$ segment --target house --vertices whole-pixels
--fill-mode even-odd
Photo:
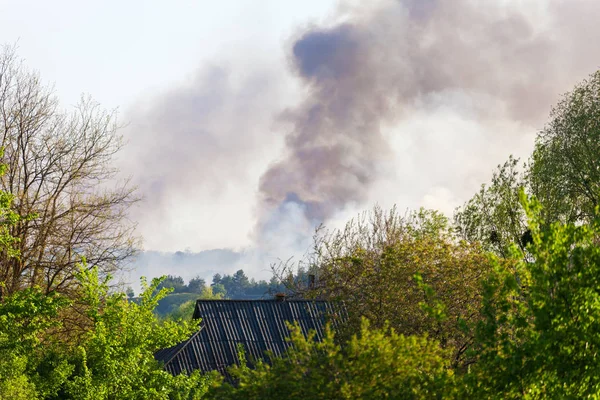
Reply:
[[[190,372],[199,368],[203,373],[214,370],[225,374],[228,366],[238,363],[237,346],[242,343],[249,360],[264,358],[266,350],[276,355],[282,355],[290,345],[285,339],[290,335],[285,322],[297,322],[305,336],[311,330],[316,331],[315,340],[323,340],[326,322],[330,320],[335,327],[341,308],[330,302],[305,300],[288,300],[281,296],[271,300],[197,300],[193,317],[202,319],[200,329],[186,341],[170,348],[161,350],[154,355],[156,359],[163,362],[165,370],[175,375],[185,371]]]

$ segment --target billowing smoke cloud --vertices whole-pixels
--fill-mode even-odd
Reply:
[[[271,127],[273,123],[272,114],[281,102],[282,94],[281,74],[258,62],[259,68],[248,65],[243,70],[232,68],[231,62],[224,62],[219,65],[202,67],[188,79],[159,94],[141,100],[125,114],[130,122],[124,130],[128,144],[119,163],[125,174],[131,174],[144,199],[133,217],[138,221],[147,249],[175,251],[190,247],[195,250],[226,246],[236,247],[247,240],[248,232],[230,227],[234,223],[243,226],[251,224],[253,201],[255,186],[255,176],[264,169],[277,147]],[[198,243],[204,246],[198,249]]]
[[[272,80],[272,66],[257,67],[241,79],[231,79],[247,67],[244,63],[202,73],[200,77],[150,101],[150,106],[137,113],[136,137],[142,153],[131,157],[135,164],[148,166],[139,183],[148,198],[157,200],[141,211],[157,222],[142,232],[158,230],[161,218],[153,218],[173,206],[173,196],[197,200],[201,210],[204,199],[217,196],[224,187],[246,184],[244,202],[253,203],[258,188],[257,224],[254,237],[258,253],[279,251],[282,258],[298,243],[302,243],[315,224],[328,221],[344,210],[367,206],[374,202],[400,202],[400,206],[451,204],[464,201],[488,175],[493,166],[513,152],[529,152],[534,132],[543,126],[552,105],[565,92],[600,66],[600,48],[595,45],[600,33],[600,3],[596,0],[399,0],[344,2],[331,20],[300,30],[287,47],[288,67],[301,86],[301,101],[282,112],[281,80]],[[267,152],[283,131],[284,153]],[[239,230],[237,225],[228,225],[223,231]]]
[[[569,50],[580,38],[563,36],[559,24],[565,22],[556,11],[566,7],[566,2],[551,2],[545,10],[531,2],[528,9],[520,9],[512,2],[461,0],[405,0],[346,7],[339,23],[328,26],[314,26],[301,33],[293,44],[290,53],[292,68],[309,92],[300,106],[284,113],[292,127],[286,138],[286,156],[267,170],[260,180],[260,191],[267,209],[275,208],[284,201],[305,202],[307,220],[323,221],[351,203],[362,203],[391,156],[384,129],[416,109],[426,107],[433,101],[456,101],[459,94],[469,100],[470,117],[479,121],[494,121],[505,118],[532,127],[540,127],[553,100],[581,76],[580,71],[590,72],[591,62],[600,52],[591,47],[569,60]],[[573,6],[581,12],[590,11],[598,18],[600,9],[594,1],[567,2],[569,9]],[[510,140],[521,132],[506,132],[505,140]],[[577,24],[574,17],[568,24]]]

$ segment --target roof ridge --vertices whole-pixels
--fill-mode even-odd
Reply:
[[[334,303],[334,302],[326,300],[297,299],[287,299],[287,298],[283,301],[272,299],[197,299],[196,302],[258,302],[281,303],[304,302],[313,303],[317,302],[330,303]]]

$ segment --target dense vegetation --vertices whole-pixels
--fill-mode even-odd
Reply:
[[[177,319],[184,318],[191,318],[196,299],[224,299],[247,300],[272,298],[275,293],[286,291],[285,286],[274,277],[270,281],[249,279],[242,269],[231,275],[214,274],[211,286],[206,285],[205,280],[199,277],[193,278],[186,284],[182,277],[169,275],[164,278],[156,289],[169,288],[172,292],[159,300],[154,312],[161,318]],[[134,298],[135,294],[132,289],[128,288],[127,293],[130,298]],[[304,279],[304,274],[295,273],[296,279]]]
[[[61,206],[62,192],[55,197],[56,210],[34,206],[35,193],[11,186],[23,165],[16,140],[36,133],[36,125],[24,119],[20,129],[8,119],[0,119],[6,152],[0,194],[0,399],[242,399],[283,398],[332,399],[375,398],[427,399],[434,398],[560,399],[600,398],[600,156],[600,71],[566,95],[553,111],[549,124],[539,133],[532,157],[522,165],[512,157],[495,171],[491,183],[482,187],[450,220],[433,210],[420,210],[404,216],[377,208],[349,222],[344,229],[331,232],[320,230],[315,237],[314,250],[301,265],[279,265],[271,282],[250,280],[241,270],[232,275],[215,275],[210,286],[198,277],[186,283],[175,275],[142,283],[143,291],[137,296],[131,291],[123,293],[110,287],[110,275],[129,254],[134,246],[127,227],[119,228],[119,218],[133,198],[130,190],[109,192],[105,197],[94,195],[84,177],[75,174],[65,190],[83,193]],[[250,369],[240,348],[240,364],[231,368],[235,383],[224,382],[216,373],[202,376],[197,372],[172,377],[154,358],[154,352],[182,341],[198,328],[198,321],[189,320],[194,298],[251,297],[285,289],[293,296],[343,301],[351,318],[337,332],[329,331],[322,343],[303,336],[298,328],[290,325],[292,350],[282,358],[269,357]],[[22,94],[39,95],[37,80],[5,66],[0,76],[17,74],[15,79],[0,79],[0,92],[13,95],[0,99],[0,107],[27,107],[31,113],[14,114],[16,118],[35,115],[35,104],[19,100]],[[89,148],[80,141],[105,138],[77,131],[77,123],[62,126],[60,117],[54,127],[67,135],[50,147],[32,149],[39,160],[52,160],[70,149],[61,147],[70,142],[77,149]],[[84,243],[65,239],[65,232],[78,233],[83,225],[53,224],[51,212],[88,221],[91,228],[80,235]],[[51,197],[53,177],[39,185]],[[110,149],[94,162],[107,162],[115,148]],[[81,166],[93,179],[96,163]],[[116,236],[104,236],[105,221]],[[12,59],[5,57],[0,64],[11,67]],[[115,251],[101,258],[109,249],[114,238]],[[171,317],[158,318],[156,310]],[[102,213],[89,212],[97,205]],[[88,261],[81,257],[90,252]]]

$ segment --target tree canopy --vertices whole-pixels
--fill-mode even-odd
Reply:
[[[567,94],[563,98],[552,110],[550,121],[537,137],[535,148],[531,160],[528,178],[532,193],[537,197],[544,208],[544,216],[547,221],[557,221],[572,222],[589,220],[594,217],[594,210],[600,203],[600,138],[600,71],[597,71]]]
[[[490,264],[484,251],[477,245],[457,240],[446,217],[434,211],[424,210],[403,216],[393,209],[387,213],[377,206],[372,212],[363,214],[350,222],[343,229],[317,236],[315,250],[307,272],[316,276],[316,283],[310,287],[307,282],[300,282],[292,287],[296,294],[304,297],[343,301],[350,317],[348,331],[353,332],[360,328],[360,318],[367,317],[375,328],[382,328],[387,324],[398,332],[406,335],[427,334],[453,350],[454,363],[461,364],[470,362],[465,357],[473,337],[462,328],[465,322],[476,320],[481,292],[478,281],[490,270]],[[443,304],[443,309],[437,310],[444,315],[443,321],[424,311],[424,307],[433,307],[437,304]],[[280,274],[284,275],[288,272],[284,266]]]

